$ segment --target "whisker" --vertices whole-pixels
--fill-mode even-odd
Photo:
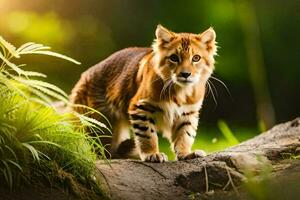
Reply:
[[[210,92],[211,94],[210,88],[207,83],[206,85],[205,83],[205,91],[208,91],[204,93],[207,93],[205,94],[206,96],[205,97],[209,96]]]
[[[169,100],[171,99],[170,90],[172,86],[173,82],[174,81],[170,80],[168,85],[166,89],[168,88]]]
[[[215,92],[217,99],[218,97],[219,96],[216,88],[213,83],[213,82],[208,79],[208,80],[210,83]]]
[[[213,76],[209,77],[219,82],[226,90],[231,99],[232,99],[231,93],[230,92],[228,88],[224,82],[217,78]]]
[[[171,83],[169,87],[169,100],[171,100],[171,90],[174,83],[172,80]]]
[[[209,87],[212,94],[212,96],[217,107],[217,101],[214,94],[209,82],[207,82]]]
[[[159,76],[158,78],[153,81],[152,81],[151,85],[152,84],[157,81],[161,79]]]
[[[165,81],[167,82],[165,82],[160,94],[160,99],[161,101],[163,94],[164,96],[164,92],[165,92],[167,88],[170,83],[171,80],[172,82],[172,79],[170,78]]]
[[[161,91],[161,95],[164,96],[165,96],[165,91],[167,90],[169,83],[170,82],[166,82],[164,85],[163,89]]]

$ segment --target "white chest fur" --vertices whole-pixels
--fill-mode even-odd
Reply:
[[[158,131],[162,132],[164,137],[170,139],[172,134],[172,129],[176,122],[181,120],[181,118],[183,115],[183,113],[195,112],[199,111],[202,105],[202,100],[194,104],[187,104],[179,106],[176,103],[172,102],[166,102],[158,104],[159,107],[164,111],[155,115],[155,120],[157,124]]]

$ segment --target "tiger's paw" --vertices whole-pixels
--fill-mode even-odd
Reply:
[[[167,162],[168,160],[168,158],[166,154],[162,153],[155,153],[153,154],[147,155],[144,160],[144,161],[149,162],[158,163]]]
[[[195,151],[186,155],[178,155],[177,158],[179,160],[188,160],[198,158],[202,158],[206,156],[206,152],[202,150],[195,150]]]

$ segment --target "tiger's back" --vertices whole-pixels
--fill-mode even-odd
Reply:
[[[118,51],[99,63],[85,71],[73,89],[70,98],[72,103],[86,105],[92,108],[95,108],[107,117],[111,122],[121,117],[129,119],[127,112],[129,105],[129,101],[136,93],[138,85],[137,74],[139,67],[139,63],[144,56],[153,50],[150,48],[139,48],[136,47],[132,48],[128,48]]]

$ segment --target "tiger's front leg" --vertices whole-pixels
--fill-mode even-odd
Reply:
[[[167,156],[163,153],[159,153],[158,141],[157,130],[153,116],[157,112],[161,112],[161,109],[149,104],[142,103],[138,103],[130,107],[132,108],[129,112],[130,116],[130,120],[132,125],[135,136],[135,140],[136,146],[139,152],[140,157],[143,161],[152,162],[159,162],[157,163],[165,162],[168,160]]]
[[[197,150],[193,152],[192,151],[192,146],[194,142],[196,136],[196,132],[198,124],[198,111],[191,111],[189,112],[184,112],[176,121],[173,128],[172,140],[172,144],[177,160],[184,160],[191,159],[199,157],[203,157],[207,155],[206,154],[203,150]]]

